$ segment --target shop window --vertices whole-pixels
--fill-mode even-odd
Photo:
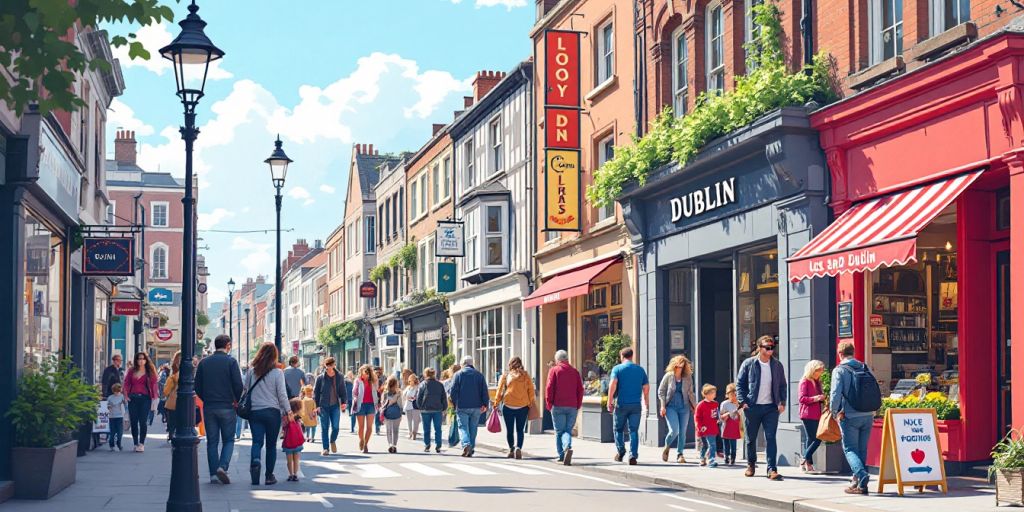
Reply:
[[[611,334],[620,334],[622,330],[622,314],[621,307],[597,313],[584,315],[582,319],[582,341],[583,363],[582,367],[585,386],[585,394],[589,396],[600,396],[606,394],[608,389],[608,375],[597,363],[597,355],[602,349],[602,337]]]
[[[485,376],[490,387],[496,385],[503,368],[503,339],[502,308],[495,308],[468,315],[466,322],[466,338],[475,360],[477,370]]]
[[[966,22],[970,20],[970,0],[930,0],[931,37],[938,35],[958,25]]]
[[[779,333],[778,252],[775,247],[742,251],[739,255],[738,267],[739,271],[737,285],[738,289],[737,304],[738,331],[736,357],[736,367],[750,355],[756,339],[764,335],[777,337]]]
[[[610,19],[608,22],[598,28],[597,33],[597,41],[595,69],[596,70],[595,87],[600,85],[611,79],[614,74],[614,31],[613,23]]]
[[[63,243],[56,233],[28,213],[25,220],[25,289],[24,320],[25,342],[23,363],[25,367],[37,366],[51,356],[58,355],[61,350],[63,325],[62,282]]]
[[[903,0],[872,0],[869,4],[870,31],[871,35],[869,40],[872,65],[903,54]]]
[[[723,92],[725,88],[724,36],[724,22],[722,4],[711,5],[707,8],[706,23],[706,70],[707,90],[709,94]]]
[[[672,66],[673,111],[676,116],[682,116],[687,113],[688,99],[688,45],[684,29],[680,27],[673,33],[672,40]]]
[[[684,355],[692,359],[693,351],[691,339],[693,331],[694,299],[695,292],[694,285],[694,270],[689,268],[673,269],[668,272],[668,315],[669,327],[668,351],[669,357]]]
[[[591,289],[586,298],[585,309],[589,311],[595,309],[599,309],[607,307],[608,286],[596,286]]]

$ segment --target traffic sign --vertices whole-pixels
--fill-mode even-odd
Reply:
[[[158,340],[163,341],[169,341],[173,336],[173,330],[166,328],[160,328],[155,331],[155,335]]]

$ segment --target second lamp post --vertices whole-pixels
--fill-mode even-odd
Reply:
[[[283,152],[282,143],[279,136],[275,142],[275,148],[271,156],[264,161],[269,165],[273,185],[276,191],[275,197],[276,215],[275,302],[275,334],[274,341],[279,357],[283,357],[282,348],[282,294],[281,257],[281,221],[282,191],[286,178],[288,167],[292,160]]]

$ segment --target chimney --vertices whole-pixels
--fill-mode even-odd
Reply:
[[[496,85],[505,77],[505,72],[488,71],[484,71],[479,71],[472,83],[474,92],[474,101],[478,102]]]
[[[560,0],[537,0],[537,18],[538,20],[544,17]]]
[[[317,240],[314,241],[314,248],[317,249],[323,249],[323,247],[322,240],[317,239]]]
[[[373,155],[377,153],[375,152],[372,144],[368,144],[367,147],[366,154],[371,155]]]
[[[135,139],[135,132],[126,130],[117,130],[115,140],[115,160],[119,163],[123,163],[135,165],[137,161],[137,143]]]
[[[464,96],[464,108],[467,109],[473,105],[474,101],[474,97],[472,96]],[[474,85],[475,87],[475,82]]]
[[[442,123],[434,123],[432,126],[432,136],[434,136],[447,126],[448,125],[446,125]]]

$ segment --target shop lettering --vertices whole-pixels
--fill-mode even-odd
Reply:
[[[836,255],[831,257],[812,260],[808,262],[809,270],[813,273],[840,271],[848,267],[853,268],[862,266],[875,264],[878,255],[873,251],[869,250],[863,250],[861,251]]]
[[[93,254],[93,259],[99,261],[113,261],[117,260],[117,256],[113,254]]]
[[[901,434],[899,437],[901,442],[905,443],[918,442],[932,442],[933,440],[932,435],[926,432],[923,420],[919,418],[908,418],[903,420],[903,427],[909,430],[910,434]]]
[[[700,190],[690,192],[683,196],[670,199],[672,213],[672,222],[677,222],[684,218],[690,218],[736,202],[735,185],[735,177],[730,179],[717,182],[712,186],[707,186]]]

